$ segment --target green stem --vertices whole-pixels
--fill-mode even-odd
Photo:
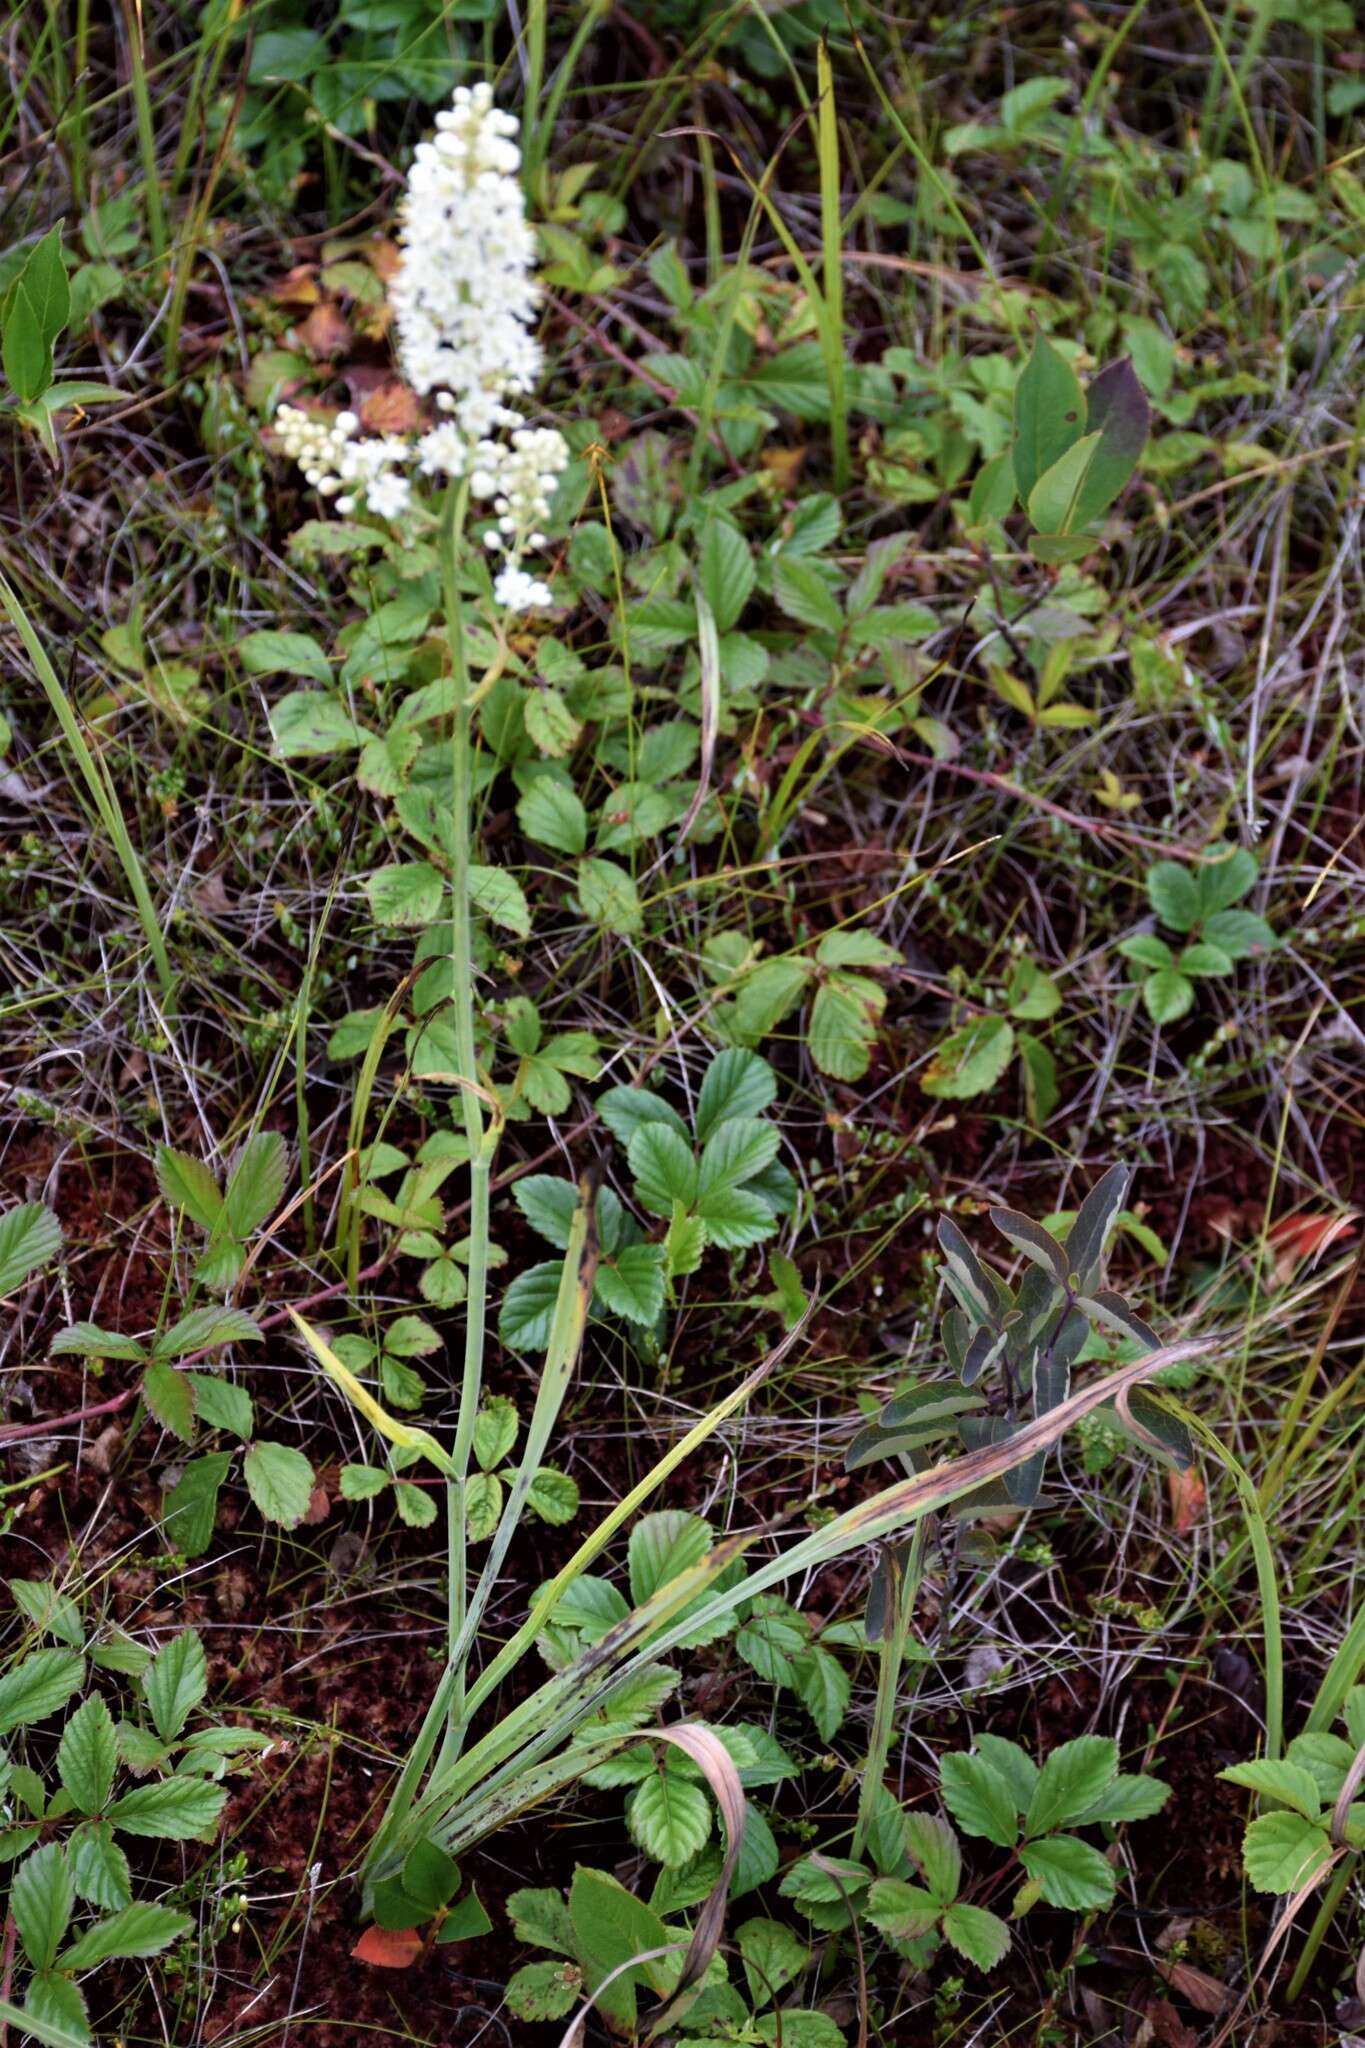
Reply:
[[[922,1578],[927,1526],[927,1519],[916,1523],[906,1552],[889,1551],[885,1563],[890,1576],[890,1607],[880,1645],[878,1683],[867,1759],[863,1770],[851,1857],[856,1861],[861,1858],[880,1803],[894,1726],[895,1709],[906,1640]]]
[[[468,497],[468,484],[452,484],[446,499],[441,528],[442,579],[454,688],[454,710],[450,860],[453,1025],[465,1131],[469,1150],[470,1185],[465,1345],[459,1409],[447,1488],[448,1645],[453,1677],[441,1762],[458,1755],[463,1733],[465,1687],[463,1670],[455,1657],[466,1613],[466,1484],[482,1384],[486,1313],[490,1178],[498,1124],[485,1128],[475,1045],[471,910],[469,880],[472,827],[472,704],[458,575],[458,561]]]
[[[1358,1858],[1348,1854],[1342,1859],[1322,1900],[1308,1933],[1287,1990],[1287,2002],[1292,2005],[1300,1996],[1310,1970],[1338,1908],[1356,1870]]]

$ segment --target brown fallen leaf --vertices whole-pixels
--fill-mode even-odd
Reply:
[[[388,1930],[372,1924],[365,1929],[351,1951],[351,1957],[375,1967],[389,1969],[408,1969],[419,1959],[423,1948],[422,1936],[418,1930]]]
[[[1203,2013],[1212,2015],[1220,2011],[1228,1995],[1227,1987],[1209,1973],[1183,1962],[1157,1964],[1157,1968],[1173,1992]]]
[[[411,388],[398,379],[388,379],[363,399],[359,408],[360,423],[370,432],[380,433],[410,434],[418,428],[421,418],[419,400]]]
[[[314,305],[318,302],[319,296],[315,265],[303,264],[296,266],[270,287],[271,296],[280,304]]]
[[[297,339],[315,360],[329,359],[344,353],[351,343],[350,326],[335,303],[325,301],[318,303],[294,331]]]

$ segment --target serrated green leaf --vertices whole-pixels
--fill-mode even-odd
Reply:
[[[536,1264],[513,1279],[505,1291],[499,1315],[498,1329],[501,1342],[514,1350],[538,1352],[544,1351],[548,1343],[562,1275],[562,1260]]]
[[[107,1818],[119,1830],[136,1836],[167,1840],[189,1840],[206,1835],[216,1824],[229,1795],[226,1787],[179,1775],[136,1787],[123,1795],[109,1808]]]
[[[110,1799],[118,1757],[112,1717],[104,1700],[96,1694],[85,1700],[66,1722],[58,1748],[57,1767],[60,1780],[82,1815],[100,1815]]]
[[[468,871],[469,892],[472,902],[494,924],[522,938],[529,937],[531,929],[530,909],[521,887],[514,876],[504,869],[472,864]]]
[[[663,1310],[666,1290],[665,1249],[662,1245],[641,1243],[625,1246],[598,1265],[595,1286],[596,1295],[609,1311],[639,1325],[652,1328]]]
[[[698,1192],[698,1168],[690,1144],[665,1122],[647,1122],[636,1129],[629,1141],[627,1150],[638,1198],[644,1207],[660,1217],[671,1218],[675,1200],[689,1210],[695,1205]]]
[[[1143,1002],[1150,1016],[1158,1024],[1166,1024],[1177,1020],[1192,1008],[1195,997],[1194,984],[1178,971],[1171,969],[1154,972],[1143,984]]]
[[[527,1505],[538,1518],[552,1526],[562,1526],[571,1521],[578,1511],[580,1497],[577,1483],[567,1475],[552,1467],[542,1465],[533,1475],[527,1495]]]
[[[329,685],[332,679],[330,665],[321,646],[308,634],[276,629],[261,629],[247,634],[236,644],[237,655],[247,673],[260,676],[290,675]]]
[[[940,1767],[943,1796],[950,1813],[965,1833],[987,1839],[1001,1847],[1012,1848],[1018,1839],[1019,1825],[1011,1787],[985,1756],[950,1753],[942,1758]]]
[[[246,1390],[215,1374],[190,1372],[186,1374],[191,1386],[196,1417],[208,1427],[230,1431],[244,1441],[250,1440],[254,1429],[254,1413],[252,1401]]]
[[[1149,869],[1146,880],[1148,897],[1154,911],[1164,924],[1177,932],[1188,932],[1200,920],[1202,906],[1199,888],[1190,870],[1173,861],[1159,861]]]
[[[186,1375],[168,1364],[152,1364],[147,1367],[142,1384],[142,1394],[148,1409],[158,1422],[185,1443],[192,1442],[194,1434],[193,1390]]]
[[[1097,1802],[1118,1773],[1118,1745],[1111,1737],[1083,1736],[1067,1742],[1052,1751],[1043,1764],[1024,1818],[1024,1832],[1030,1836],[1041,1835],[1074,1820]]]
[[[1326,1869],[1334,1856],[1327,1828],[1293,1812],[1274,1812],[1256,1818],[1247,1828],[1243,1846],[1244,1864],[1248,1880],[1256,1890],[1275,1895],[1295,1894]]]
[[[52,1211],[39,1203],[25,1203],[0,1214],[0,1300],[10,1294],[33,1272],[57,1254],[63,1241],[61,1227]]]
[[[243,1310],[219,1306],[208,1306],[184,1314],[153,1343],[153,1357],[158,1360],[174,1359],[232,1343],[261,1341],[263,1333],[253,1317]]]
[[[60,1591],[50,1580],[35,1581],[13,1578],[8,1582],[13,1601],[36,1631],[51,1635],[72,1648],[79,1650],[84,1647],[85,1633],[79,1608],[74,1600]]]
[[[1018,1853],[1028,1876],[1039,1883],[1042,1897],[1047,1903],[1070,1911],[1083,1912],[1108,1905],[1115,1892],[1115,1873],[1103,1854],[1071,1835],[1055,1835],[1025,1844]]]
[[[162,1513],[167,1536],[175,1548],[191,1558],[199,1556],[208,1548],[213,1536],[219,1491],[230,1467],[232,1454],[228,1452],[215,1452],[187,1462],[176,1485],[166,1494]]]
[[[521,1966],[508,1981],[505,1994],[508,2008],[517,2019],[533,2024],[548,2022],[565,2017],[583,1997],[583,1974],[576,1962],[546,1960]]]
[[[740,1048],[727,1048],[716,1055],[707,1068],[697,1097],[696,1128],[698,1140],[704,1144],[723,1123],[737,1117],[756,1118],[773,1103],[777,1090],[776,1076],[769,1064],[754,1052]]]
[[[164,1644],[142,1675],[141,1684],[158,1734],[167,1745],[180,1735],[190,1714],[207,1693],[207,1660],[202,1642],[196,1631],[190,1627]]]
[[[537,776],[517,804],[517,816],[522,832],[538,843],[571,855],[582,854],[587,842],[588,822],[585,808],[577,793],[554,776]]]
[[[75,1903],[75,1892],[64,1846],[53,1841],[32,1851],[17,1867],[10,1892],[9,1908],[25,1953],[33,1970],[47,1971],[54,1962]]]
[[[1014,1029],[1005,1017],[985,1015],[953,1033],[937,1047],[920,1080],[923,1092],[935,1098],[963,1099],[991,1090],[1003,1076],[1014,1051]]]
[[[218,1221],[223,1208],[223,1198],[214,1175],[204,1163],[191,1155],[177,1152],[164,1145],[158,1145],[155,1157],[155,1171],[159,1189],[168,1205],[182,1210],[203,1229],[210,1230]]]
[[[131,1880],[127,1858],[114,1840],[112,1829],[106,1820],[84,1822],[74,1829],[68,1841],[68,1852],[73,1881],[78,1895],[93,1905],[108,1910],[117,1910],[131,1903]]]
[[[1317,1782],[1312,1773],[1301,1765],[1284,1760],[1259,1759],[1227,1767],[1217,1774],[1222,1779],[1283,1803],[1308,1820],[1316,1822],[1322,1814],[1322,1799]]]
[[[157,1955],[189,1933],[195,1924],[189,1915],[157,1904],[139,1901],[129,1905],[85,1931],[60,1957],[59,1967],[66,1971],[83,1970],[114,1958],[143,1958]]]
[[[577,871],[578,894],[584,916],[591,923],[619,936],[632,936],[643,930],[643,915],[634,878],[613,861],[594,856],[580,859]]]
[[[233,1236],[243,1241],[264,1224],[278,1208],[282,1200],[286,1174],[287,1150],[283,1138],[276,1132],[261,1131],[250,1137],[231,1170],[225,1196],[225,1221]]]
[[[988,1910],[957,1902],[944,1913],[941,1923],[943,1935],[959,1953],[984,1971],[992,1969],[1003,1959],[1011,1944],[1011,1933],[1007,1923]]]
[[[811,1010],[806,1038],[812,1059],[819,1070],[835,1079],[850,1081],[859,1079],[867,1072],[880,1018],[885,1007],[885,991],[865,977],[840,973],[818,986]]]
[[[313,1483],[312,1468],[307,1456],[290,1446],[269,1442],[257,1442],[247,1451],[243,1464],[243,1476],[254,1504],[265,1519],[289,1527],[298,1526],[310,1506]]]
[[[706,1794],[699,1786],[677,1775],[666,1766],[654,1769],[641,1780],[626,1805],[626,1819],[630,1833],[639,1846],[654,1859],[672,1868],[684,1863],[704,1846],[711,1832],[711,1810]]]

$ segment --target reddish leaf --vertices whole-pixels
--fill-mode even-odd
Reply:
[[[351,1951],[351,1957],[375,1967],[389,1969],[408,1969],[420,1958],[424,1940],[419,1930],[388,1930],[372,1924],[365,1929]]]
[[[1269,1241],[1274,1249],[1273,1284],[1279,1287],[1287,1282],[1302,1261],[1320,1259],[1332,1245],[1355,1234],[1357,1218],[1355,1212],[1346,1211],[1333,1216],[1307,1212],[1280,1219],[1269,1231]]]
[[[1191,1467],[1183,1471],[1168,1468],[1167,1477],[1171,1506],[1173,1534],[1187,1536],[1200,1520],[1206,1501],[1206,1488],[1197,1468]]]

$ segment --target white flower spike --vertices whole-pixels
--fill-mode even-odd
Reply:
[[[451,108],[438,115],[436,136],[418,146],[408,180],[401,233],[403,262],[390,290],[401,369],[419,395],[432,395],[440,420],[418,437],[357,438],[360,422],[345,411],[330,424],[283,403],[273,424],[284,452],[298,462],[308,482],[344,516],[361,504],[379,519],[399,520],[413,501],[413,467],[421,479],[469,478],[471,499],[491,506],[497,524],[486,534],[487,545],[503,559],[494,584],[496,600],[511,612],[542,608],[552,601],[548,586],[521,567],[525,552],[544,547],[549,501],[570,454],[557,431],[531,428],[508,401],[531,393],[544,365],[532,327],[539,300],[534,233],[526,217],[514,120],[495,108],[488,84],[456,89]],[[511,429],[509,440],[494,439],[500,429]]]

